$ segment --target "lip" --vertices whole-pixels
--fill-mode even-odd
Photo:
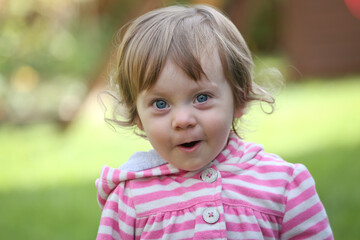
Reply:
[[[180,145],[177,146],[179,150],[180,149],[183,152],[190,153],[194,152],[200,147],[201,141],[196,141],[196,144],[195,145],[191,147],[187,147]]]

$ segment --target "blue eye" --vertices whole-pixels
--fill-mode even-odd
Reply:
[[[168,105],[164,100],[156,100],[155,102],[154,100],[153,106],[159,109],[163,109],[169,106]]]
[[[201,94],[196,97],[196,102],[201,103],[206,102],[208,100],[209,96],[206,94]]]

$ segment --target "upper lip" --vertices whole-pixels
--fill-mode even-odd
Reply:
[[[177,136],[179,137],[176,139],[174,139],[175,146],[179,146],[184,144],[194,142],[198,142],[203,140],[201,136],[199,135],[191,134],[187,134],[184,136],[185,135],[181,136]]]
[[[178,146],[180,146],[188,143],[197,142],[202,141],[200,140],[190,140],[188,141],[184,141],[177,145]]]

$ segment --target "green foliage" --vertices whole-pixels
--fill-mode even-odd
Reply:
[[[149,149],[150,145],[146,141],[132,135],[126,131],[114,132],[103,123],[93,119],[89,113],[85,114],[65,133],[58,130],[55,125],[31,125],[20,127],[5,125],[0,126],[0,150],[1,154],[0,183],[0,239],[95,239],[100,213],[96,200],[95,180],[99,175],[102,164],[117,167],[135,151]],[[245,134],[247,140],[262,143],[267,151],[276,153],[288,161],[304,163],[313,175],[317,184],[317,189],[329,216],[335,237],[343,239],[352,239],[360,234],[360,225],[356,218],[360,211],[360,190],[355,186],[360,180],[358,172],[360,151],[360,113],[358,107],[360,103],[360,83],[356,76],[330,81],[326,81],[314,79],[297,84],[291,83],[279,94],[277,107],[274,115],[265,115],[256,105],[252,108],[243,121],[247,130]]]

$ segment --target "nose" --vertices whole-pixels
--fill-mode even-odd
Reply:
[[[197,122],[195,115],[191,110],[186,107],[180,107],[182,108],[174,109],[173,112],[172,125],[173,129],[178,130],[188,129],[196,126]]]

